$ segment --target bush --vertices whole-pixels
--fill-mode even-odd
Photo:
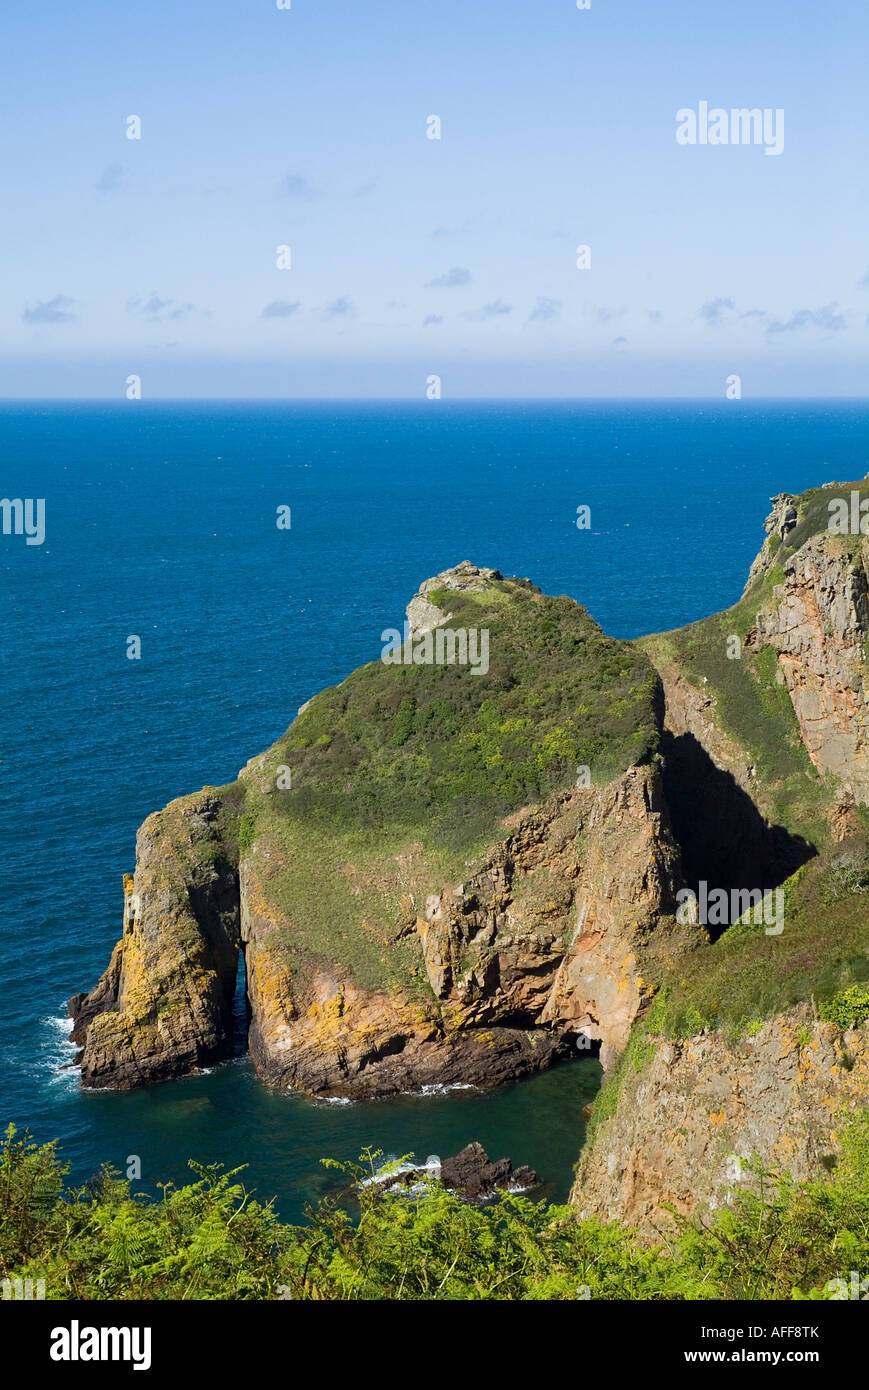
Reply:
[[[855,984],[819,1004],[818,1012],[821,1019],[835,1023],[843,1029],[848,1029],[861,1026],[869,1017],[869,987]]]
[[[435,1183],[403,1196],[359,1184],[378,1171],[379,1153],[366,1151],[360,1164],[329,1164],[356,1195],[356,1206],[327,1197],[309,1211],[305,1225],[282,1225],[270,1203],[260,1203],[238,1180],[239,1172],[191,1163],[197,1179],[186,1187],[163,1186],[160,1201],[131,1195],[129,1185],[107,1166],[86,1188],[66,1190],[55,1144],[39,1146],[10,1127],[0,1154],[0,1278],[45,1278],[47,1299],[372,1300],[670,1300],[828,1298],[830,1281],[853,1269],[869,1268],[869,1120],[865,1115],[844,1132],[842,1157],[833,1173],[799,1184],[751,1164],[755,1187],[736,1190],[731,1204],[703,1222],[677,1217],[678,1234],[664,1247],[647,1248],[627,1226],[578,1219],[575,1209],[508,1194],[488,1206],[469,1205]]]

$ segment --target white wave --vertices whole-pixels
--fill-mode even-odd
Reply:
[[[397,1157],[387,1157],[377,1171],[370,1177],[363,1180],[360,1185],[364,1187],[374,1184],[381,1183],[390,1178],[396,1179],[395,1187],[388,1190],[399,1190],[403,1192],[424,1190],[426,1184],[422,1181],[411,1188],[397,1181],[401,1176],[408,1173],[425,1173],[432,1179],[439,1179],[441,1170],[441,1161],[439,1157],[432,1155],[424,1162],[416,1162],[406,1161],[398,1164]]]
[[[402,1094],[415,1094],[425,1096],[447,1094],[454,1091],[468,1090],[473,1091],[481,1089],[469,1083],[431,1083],[423,1086],[417,1091],[413,1092],[405,1092]]]
[[[79,1046],[71,1040],[72,1020],[65,1016],[52,1016],[40,1019],[40,1024],[47,1032],[39,1048],[37,1068],[41,1073],[49,1072],[51,1081],[79,1085],[79,1069],[73,1062]]]

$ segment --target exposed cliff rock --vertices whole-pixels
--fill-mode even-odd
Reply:
[[[743,598],[732,608],[677,631],[640,641],[659,669],[664,693],[664,751],[669,769],[665,787],[689,882],[701,875],[726,886],[743,872],[745,881],[768,887],[783,880],[815,849],[831,838],[841,841],[856,829],[855,804],[869,802],[869,684],[865,659],[869,632],[869,537],[832,534],[829,523],[836,499],[869,494],[865,484],[831,484],[799,496],[780,493],[765,524],[767,539],[752,568]]]
[[[869,1030],[818,1022],[807,1000],[862,986],[869,941],[867,836],[859,803],[869,800],[869,721],[867,717],[866,645],[869,634],[868,540],[858,530],[836,536],[828,525],[833,499],[848,498],[850,515],[869,488],[864,484],[831,484],[799,496],[780,493],[765,524],[767,539],[751,570],[743,598],[735,607],[671,633],[640,640],[661,673],[665,793],[688,884],[769,889],[783,883],[783,930],[771,936],[746,924],[726,929],[709,953],[671,974],[661,1001],[664,1035],[645,1037],[646,1021],[638,1024],[593,1112],[592,1138],[580,1161],[573,1199],[582,1213],[623,1220],[652,1234],[669,1223],[665,1205],[684,1213],[723,1204],[730,1184],[754,1180],[739,1162],[756,1156],[773,1168],[802,1178],[835,1161],[839,1131],[850,1115],[869,1104]],[[686,1038],[686,1019],[698,1032]]]
[[[605,1061],[622,1047],[663,963],[706,939],[698,928],[676,926],[673,916],[681,872],[654,750],[657,737],[655,672],[635,647],[606,638],[579,605],[466,562],[424,584],[407,609],[411,640],[399,665],[373,663],[306,704],[282,740],[247,765],[231,788],[174,803],[140,830],[133,895],[139,904],[99,986],[72,1001],[86,1084],[128,1086],[198,1068],[228,1051],[237,944],[245,951],[251,1059],[264,1080],[322,1096],[372,1097],[430,1086],[503,1083],[599,1041]],[[491,633],[491,669],[482,673],[420,657],[412,644],[451,620]]]
[[[837,1136],[850,1117],[869,1104],[869,1026],[845,1031],[830,1023],[816,1023],[807,1004],[765,1022],[754,1035],[730,1046],[720,1032],[708,1032],[678,1041],[650,1040],[651,1059],[623,1067],[616,1113],[596,1127],[592,1142],[582,1155],[572,1198],[581,1215],[623,1220],[648,1234],[661,1233],[673,1223],[667,1205],[682,1213],[715,1209],[729,1201],[728,1189],[757,1181],[745,1162],[758,1156],[766,1166],[801,1179],[819,1172],[823,1162],[832,1163],[839,1149]]]
[[[791,533],[798,523],[798,515],[795,496],[788,493],[782,493],[771,498],[772,510],[764,522],[767,539],[751,566],[743,596],[747,595],[767,572],[774,562],[779,545]]]
[[[503,577],[498,570],[478,567],[466,560],[451,569],[422,583],[419,590],[407,606],[406,614],[411,638],[415,637],[449,621],[453,615],[449,608],[449,593],[484,593],[493,581],[500,581]],[[438,597],[446,598],[446,604],[440,607],[432,600]]]
[[[213,789],[206,789],[148,817],[137,834],[135,875],[125,875],[123,932],[104,975],[90,993],[73,996],[69,1004],[74,1040],[82,1045],[79,1057],[83,1086],[125,1089],[187,1073],[225,1057],[232,1047],[232,1010],[239,936],[239,899],[237,874],[226,846],[220,799]]]
[[[411,945],[414,960],[406,986],[364,990],[338,961],[296,948],[291,918],[272,903],[263,888],[270,871],[269,850],[257,846],[242,864],[242,924],[251,1011],[250,1052],[260,1075],[278,1085],[299,1087],[313,1094],[359,1097],[460,1082],[489,1085],[536,1070],[574,1048],[579,1034],[601,1042],[604,1062],[624,1045],[634,1019],[649,995],[644,962],[657,963],[703,938],[694,928],[677,928],[672,919],[679,857],[670,835],[656,766],[634,767],[603,788],[575,789],[507,820],[500,839],[459,884],[428,881],[429,892],[401,897],[390,928],[395,938]]]
[[[867,516],[859,509],[865,505],[869,490],[865,481],[829,484],[795,498],[785,494],[773,500],[774,510],[766,525],[768,538],[750,573],[744,598],[757,601],[756,621],[747,635],[748,646],[756,651],[768,644],[778,655],[778,678],[786,685],[798,720],[802,740],[815,767],[834,776],[848,798],[869,803],[869,683],[865,664],[869,635],[869,538],[866,534]]]
[[[869,803],[869,684],[865,657],[869,626],[869,581],[866,568],[869,557],[869,540],[853,555],[838,537],[822,534],[811,537],[796,553],[782,558],[783,582],[774,588],[772,601],[761,610],[747,641],[757,649],[767,642],[774,648],[799,722],[801,735],[812,762],[820,771],[832,773],[858,802]]]

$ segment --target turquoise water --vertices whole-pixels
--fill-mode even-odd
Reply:
[[[186,1158],[250,1164],[249,1181],[292,1213],[328,1180],[320,1156],[353,1157],[365,1143],[392,1153],[445,1154],[476,1138],[494,1155],[533,1165],[564,1197],[583,1135],[579,1110],[597,1086],[597,1065],[587,1059],[491,1095],[461,1092],[361,1106],[323,1106],[264,1090],[241,1058],[206,1075],[132,1095],[80,1094],[60,1020],[68,995],[95,983],[121,930],[121,874],[133,868],[135,831],[146,815],[179,794],[232,779],[245,760],[274,741],[309,695],[379,654],[381,630],[401,623],[405,604],[423,579],[465,558],[531,578],[549,592],[572,594],[612,635],[628,637],[681,624],[736,601],[759,545],[770,494],[867,473],[867,410],[855,403],[692,403],[160,404],[0,405],[4,495],[46,498],[46,543],[28,548],[21,537],[0,536],[2,740],[0,759],[0,1117],[60,1139],[77,1178],[86,1179],[102,1162],[141,1157],[144,1182],[184,1177]],[[592,531],[579,533],[574,523],[579,504],[592,506]],[[276,507],[292,506],[292,530],[276,530]],[[142,661],[125,659],[129,634],[142,637]]]

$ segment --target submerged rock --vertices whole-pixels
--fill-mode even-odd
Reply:
[[[525,1192],[541,1184],[538,1176],[528,1165],[514,1169],[509,1157],[492,1162],[481,1144],[472,1141],[455,1156],[442,1160],[439,1168],[433,1167],[431,1161],[424,1167],[404,1167],[397,1173],[376,1181],[372,1185],[383,1190],[398,1190],[434,1180],[440,1181],[445,1188],[469,1201],[486,1201],[503,1191]]]
[[[477,1200],[493,1196],[499,1190],[526,1190],[538,1185],[540,1180],[532,1169],[526,1166],[514,1169],[510,1159],[506,1157],[492,1163],[483,1147],[478,1142],[473,1142],[460,1151],[456,1156],[443,1160],[441,1167],[441,1181],[448,1189],[468,1198]]]

